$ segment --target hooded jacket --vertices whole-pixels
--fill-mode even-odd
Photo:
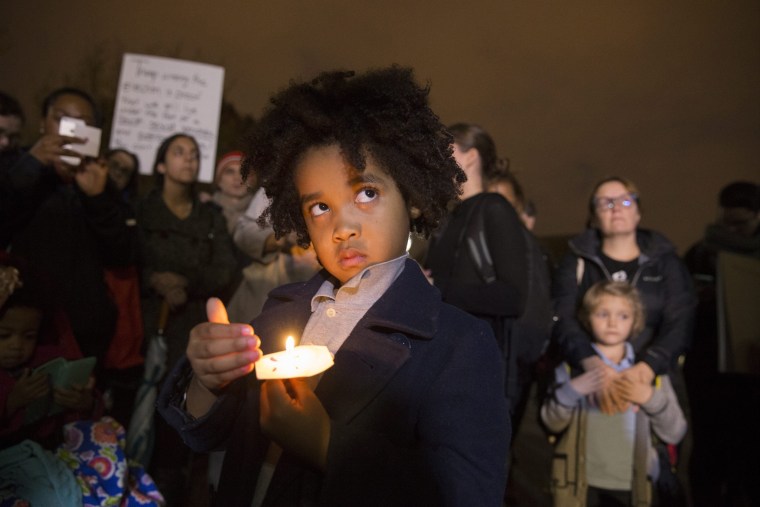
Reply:
[[[642,229],[637,229],[637,242],[641,252],[638,261],[638,269],[630,283],[638,289],[644,306],[646,317],[645,329],[631,340],[638,360],[647,363],[657,375],[669,372],[676,359],[688,349],[692,330],[696,299],[690,275],[678,256],[674,245],[658,232]],[[581,360],[594,354],[590,336],[577,319],[577,314],[585,293],[593,284],[611,277],[600,258],[601,240],[598,230],[590,228],[569,241],[570,252],[561,260],[553,279],[552,296],[554,304],[556,320],[554,335],[564,359],[577,368]]]

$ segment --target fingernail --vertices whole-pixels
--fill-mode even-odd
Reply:
[[[244,356],[247,362],[254,362],[259,359],[259,353],[254,351],[253,351],[246,353]]]
[[[249,326],[243,326],[241,329],[241,334],[247,336],[253,336],[254,334],[253,329]]]

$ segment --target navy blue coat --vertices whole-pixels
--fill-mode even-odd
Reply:
[[[331,433],[325,473],[315,471],[286,453],[282,454],[263,505],[501,505],[505,486],[505,466],[511,430],[503,388],[503,364],[492,332],[485,323],[441,301],[439,291],[428,283],[417,264],[409,259],[399,277],[358,323],[336,355],[334,366],[325,372],[315,392],[331,418]],[[175,368],[159,396],[159,411],[195,451],[227,449],[215,505],[249,507],[261,463],[270,441],[260,433],[259,421],[259,384],[254,373],[229,385],[206,416],[194,421],[179,408],[190,374],[185,358]],[[324,270],[307,282],[284,286],[273,290],[262,314],[252,323],[266,354],[281,348],[282,337],[288,334],[300,335],[310,315],[310,299],[328,275]]]

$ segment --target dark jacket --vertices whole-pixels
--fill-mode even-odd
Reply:
[[[439,291],[428,283],[415,261],[408,260],[402,273],[359,322],[335,356],[335,365],[325,372],[315,392],[331,418],[331,432],[325,473],[315,472],[285,452],[281,457],[263,505],[462,505],[501,506],[505,483],[505,465],[511,427],[503,394],[503,367],[492,334],[485,324],[440,301]],[[194,421],[179,407],[190,372],[185,358],[175,368],[159,396],[158,409],[193,450],[227,449],[215,505],[249,507],[261,463],[270,442],[259,429],[259,384],[254,373],[229,385],[206,416]],[[261,315],[252,323],[266,354],[280,347],[285,331],[302,330],[311,314],[310,300],[327,275],[324,270],[307,282],[287,285],[274,290]]]
[[[46,275],[49,281],[51,297],[65,309],[78,343],[84,355],[93,355],[102,360],[114,330],[117,312],[104,281],[104,268],[129,265],[135,262],[136,244],[136,233],[128,206],[121,201],[115,188],[108,184],[103,192],[96,196],[87,196],[73,183],[64,183],[51,167],[45,166],[32,156],[27,154],[20,158],[14,166],[3,170],[0,176],[0,248],[11,247],[12,252]]]
[[[163,298],[150,288],[149,279],[154,272],[173,272],[187,278],[187,302],[170,313],[164,331],[168,347],[168,364],[174,364],[184,352],[190,331],[193,326],[205,320],[206,316],[205,305],[208,298],[214,296],[221,297],[231,280],[235,268],[234,245],[227,231],[225,219],[217,206],[212,203],[202,203],[196,198],[189,216],[183,219],[176,217],[167,207],[162,199],[160,189],[155,189],[138,203],[137,214],[140,243],[140,262],[142,269],[142,310],[146,337],[156,333]]]
[[[512,205],[498,193],[480,193],[463,201],[452,211],[445,226],[431,239],[425,265],[430,269],[435,285],[440,289],[444,301],[488,322],[491,326],[499,343],[503,342],[503,320],[508,317],[513,318],[522,314],[528,289],[527,258],[527,246],[521,230],[523,226]],[[464,240],[470,220],[474,218],[473,209],[483,214],[485,240],[493,262],[496,280],[490,284],[485,282]]]
[[[638,229],[637,240],[641,252],[638,270],[631,282],[640,292],[646,315],[646,326],[642,333],[631,339],[639,361],[644,361],[658,374],[667,373],[678,356],[686,351],[689,345],[696,301],[690,275],[676,253],[675,247],[662,235],[653,231]],[[581,360],[594,354],[590,336],[577,319],[578,310],[587,289],[596,282],[611,278],[600,258],[601,242],[597,229],[588,229],[569,241],[570,251],[561,261],[554,275],[552,293],[557,318],[554,333],[564,358],[574,366],[579,368]]]

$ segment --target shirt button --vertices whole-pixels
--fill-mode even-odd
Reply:
[[[328,308],[326,311],[326,315],[329,317],[335,317],[336,313],[337,313],[335,309],[333,308]]]

